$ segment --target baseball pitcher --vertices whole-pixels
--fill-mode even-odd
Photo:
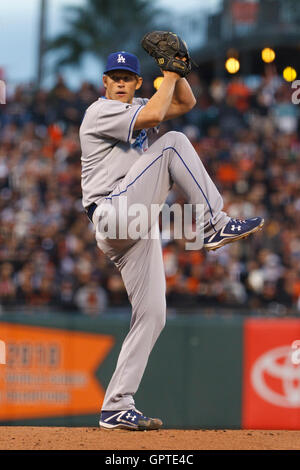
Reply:
[[[124,340],[115,371],[107,388],[100,416],[100,427],[106,429],[154,430],[163,426],[160,419],[147,417],[135,408],[134,396],[139,386],[151,351],[165,324],[166,316],[165,278],[160,237],[131,237],[126,231],[121,238],[118,230],[126,215],[130,218],[130,207],[137,203],[143,204],[150,212],[153,205],[162,206],[174,181],[185,194],[188,202],[193,205],[201,204],[203,208],[204,249],[213,250],[245,237],[261,228],[264,222],[261,217],[243,220],[233,219],[223,211],[223,200],[191,143],[183,133],[169,131],[148,148],[148,138],[157,128],[161,122],[175,118],[188,112],[194,107],[196,100],[186,78],[191,70],[191,59],[186,44],[173,32],[155,31],[145,35],[142,41],[143,48],[155,59],[163,74],[162,84],[150,99],[135,98],[135,92],[143,85],[138,57],[123,51],[110,54],[103,77],[105,93],[87,109],[80,130],[80,137],[82,153],[82,182],[83,204],[89,218],[93,222],[98,247],[115,263],[121,274],[132,308],[132,314],[129,332]],[[116,233],[106,235],[112,212],[116,217]],[[149,221],[147,230],[153,229],[153,220]],[[158,213],[154,228],[158,229]]]

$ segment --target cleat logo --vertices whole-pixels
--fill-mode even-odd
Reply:
[[[129,413],[126,415],[126,419],[131,419],[131,421],[134,421],[136,418],[136,416],[132,415]]]

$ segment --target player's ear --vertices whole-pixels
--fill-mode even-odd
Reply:
[[[105,75],[103,75],[102,80],[103,80],[103,84],[106,90],[107,86],[107,76]]]
[[[138,90],[142,85],[143,81],[142,77],[137,76],[136,90]]]

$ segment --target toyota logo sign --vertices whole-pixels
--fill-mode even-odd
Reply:
[[[254,364],[251,371],[251,382],[258,395],[266,401],[277,406],[289,408],[296,408],[300,407],[300,365],[294,365],[291,360],[291,355],[292,351],[290,346],[282,346],[268,351],[259,357]]]

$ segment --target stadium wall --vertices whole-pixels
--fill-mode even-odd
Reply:
[[[300,370],[298,349],[291,349],[292,343],[300,338],[300,319],[246,317],[235,313],[227,316],[193,314],[168,317],[167,324],[152,353],[136,399],[137,408],[152,416],[159,416],[168,428],[237,429],[300,429]],[[0,340],[6,345],[5,364],[0,364],[0,425],[97,426],[100,408],[105,391],[115,366],[122,342],[128,331],[130,319],[128,315],[117,314],[92,317],[68,314],[5,314],[0,317]]]

